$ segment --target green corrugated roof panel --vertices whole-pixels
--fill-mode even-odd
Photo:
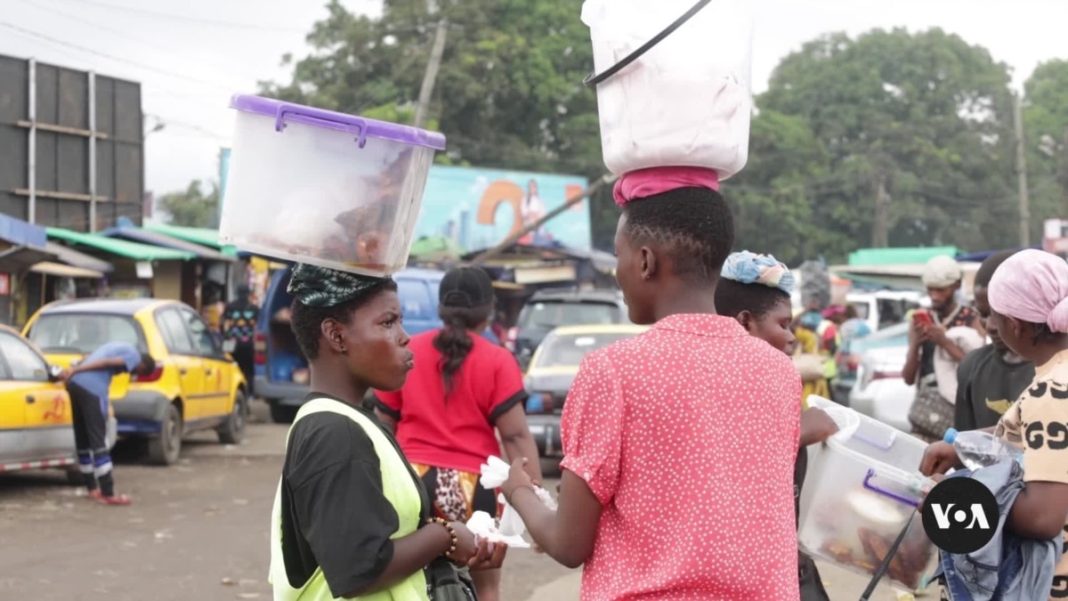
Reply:
[[[200,228],[153,223],[146,223],[143,228],[197,244],[218,249],[224,254],[230,256],[237,256],[237,249],[232,246],[221,244],[217,230],[206,228]]]
[[[850,253],[848,265],[853,266],[866,266],[904,264],[923,264],[935,256],[946,255],[954,257],[960,252],[956,246],[943,246],[940,247],[875,248],[863,249]]]
[[[125,240],[107,237],[95,234],[77,232],[60,228],[47,228],[48,237],[58,240],[93,248],[110,254],[138,261],[188,260],[197,257],[194,253],[132,242]]]

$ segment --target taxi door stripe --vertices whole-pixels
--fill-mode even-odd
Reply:
[[[74,464],[74,458],[67,458],[65,459],[56,459],[18,463],[0,464],[0,472],[18,471],[36,469],[44,469],[62,467]]]

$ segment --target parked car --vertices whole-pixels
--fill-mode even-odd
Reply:
[[[526,406],[528,424],[541,457],[558,457],[562,455],[560,432],[560,420],[565,401],[583,358],[589,353],[646,331],[648,327],[629,324],[612,324],[608,325],[587,325],[556,328],[546,336],[534,354],[525,378],[525,386],[529,395]]]
[[[82,300],[54,303],[41,308],[25,327],[25,335],[41,349],[50,363],[68,368],[105,343],[126,342],[151,355],[156,361],[156,370],[150,374],[131,378],[127,373],[115,376],[109,394],[118,423],[118,434],[123,437],[146,438],[150,461],[168,466],[178,461],[183,436],[196,430],[215,429],[221,443],[234,444],[243,440],[247,411],[247,385],[237,364],[223,351],[220,337],[213,335],[206,324],[192,308],[180,302],[145,299],[129,300]]]
[[[925,305],[929,306],[929,299],[920,293],[913,291],[901,291],[884,290],[873,292],[857,292],[848,294],[846,302],[856,310],[858,317],[866,320],[873,333],[904,322],[908,314],[915,309]]]
[[[875,334],[865,340],[866,346],[860,353],[856,379],[849,396],[850,407],[861,413],[906,432],[911,430],[908,414],[915,396],[915,388],[905,383],[902,374],[908,351],[907,334],[907,324],[901,324]]]
[[[67,468],[76,465],[76,453],[69,396],[63,384],[56,379],[60,369],[49,365],[42,353],[15,330],[0,325],[0,473],[32,469]],[[107,420],[107,439],[109,446],[114,443],[116,423],[112,413]],[[68,473],[80,483],[82,478],[77,470],[69,470]]]
[[[255,392],[269,404],[272,420],[282,424],[292,421],[308,393],[308,364],[298,346],[290,326],[289,315],[292,299],[287,290],[292,270],[288,268],[273,273],[261,310],[261,316],[255,335]],[[438,310],[438,292],[444,272],[419,269],[408,269],[395,274],[393,278],[397,283],[406,332],[413,335],[441,326]]]
[[[586,291],[570,290],[544,290],[536,292],[521,311],[516,325],[510,334],[512,349],[523,368],[527,367],[535,351],[549,332],[558,327],[577,325],[608,325],[629,323],[628,312],[621,292],[617,290],[592,290]]]

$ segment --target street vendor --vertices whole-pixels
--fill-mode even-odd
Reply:
[[[499,567],[506,549],[479,542],[463,523],[431,518],[426,492],[389,431],[361,406],[367,389],[398,390],[414,365],[401,319],[401,309],[394,280],[359,276],[302,264],[295,268],[288,290],[293,297],[292,329],[310,364],[312,390],[290,429],[285,459],[272,514],[270,576],[276,600],[313,601],[342,598],[401,601],[428,601],[426,567],[440,557],[470,568]]]
[[[536,493],[522,459],[514,462],[503,490],[511,505],[519,512],[539,548],[568,567],[584,566],[581,595],[583,600],[662,599],[715,599],[739,601],[798,598],[797,543],[793,517],[793,469],[799,441],[800,404],[783,400],[800,398],[801,383],[788,356],[747,333],[735,319],[716,315],[715,289],[734,238],[733,219],[725,199],[719,194],[714,171],[670,167],[625,175],[617,186],[616,199],[623,206],[614,243],[619,260],[617,275],[633,323],[653,325],[648,332],[591,353],[583,360],[566,403],[562,423],[564,452],[558,511],[547,508]]]
[[[770,255],[760,255],[745,251],[730,254],[724,266],[716,293],[716,308],[721,315],[735,318],[751,334],[787,355],[791,355],[797,342],[791,328],[792,320],[791,294],[794,289],[794,277],[786,266]],[[795,515],[800,516],[800,494],[808,464],[807,446],[822,442],[838,431],[835,422],[821,409],[808,407],[806,398],[782,400],[786,403],[799,402],[802,408],[800,444],[794,471]],[[829,599],[814,561],[806,554],[799,552],[799,583],[802,601],[825,601]]]
[[[1035,364],[1035,378],[1001,418],[993,432],[998,438],[1023,449],[1023,488],[1013,502],[1005,523],[1008,530],[1018,537],[1036,540],[1061,539],[1068,531],[1068,447],[1065,443],[1068,419],[1068,265],[1056,255],[1036,250],[1024,250],[1005,260],[991,278],[987,292],[991,314],[990,320],[1004,344],[1022,358]],[[941,442],[930,445],[924,457],[921,470],[925,475],[945,473],[951,467],[963,467],[952,445]],[[1068,556],[1060,556],[1049,590],[1049,600],[1064,599],[1068,591]],[[1036,599],[1040,597],[1025,596],[1019,598]]]

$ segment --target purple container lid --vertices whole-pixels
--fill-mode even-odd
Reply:
[[[294,122],[341,131],[358,134],[358,143],[361,148],[365,145],[367,137],[374,137],[416,146],[422,146],[441,151],[446,148],[446,139],[443,134],[414,127],[387,122],[307,106],[254,95],[238,95],[231,97],[231,108],[246,112],[258,114],[275,118],[275,130],[281,132],[289,122]]]

